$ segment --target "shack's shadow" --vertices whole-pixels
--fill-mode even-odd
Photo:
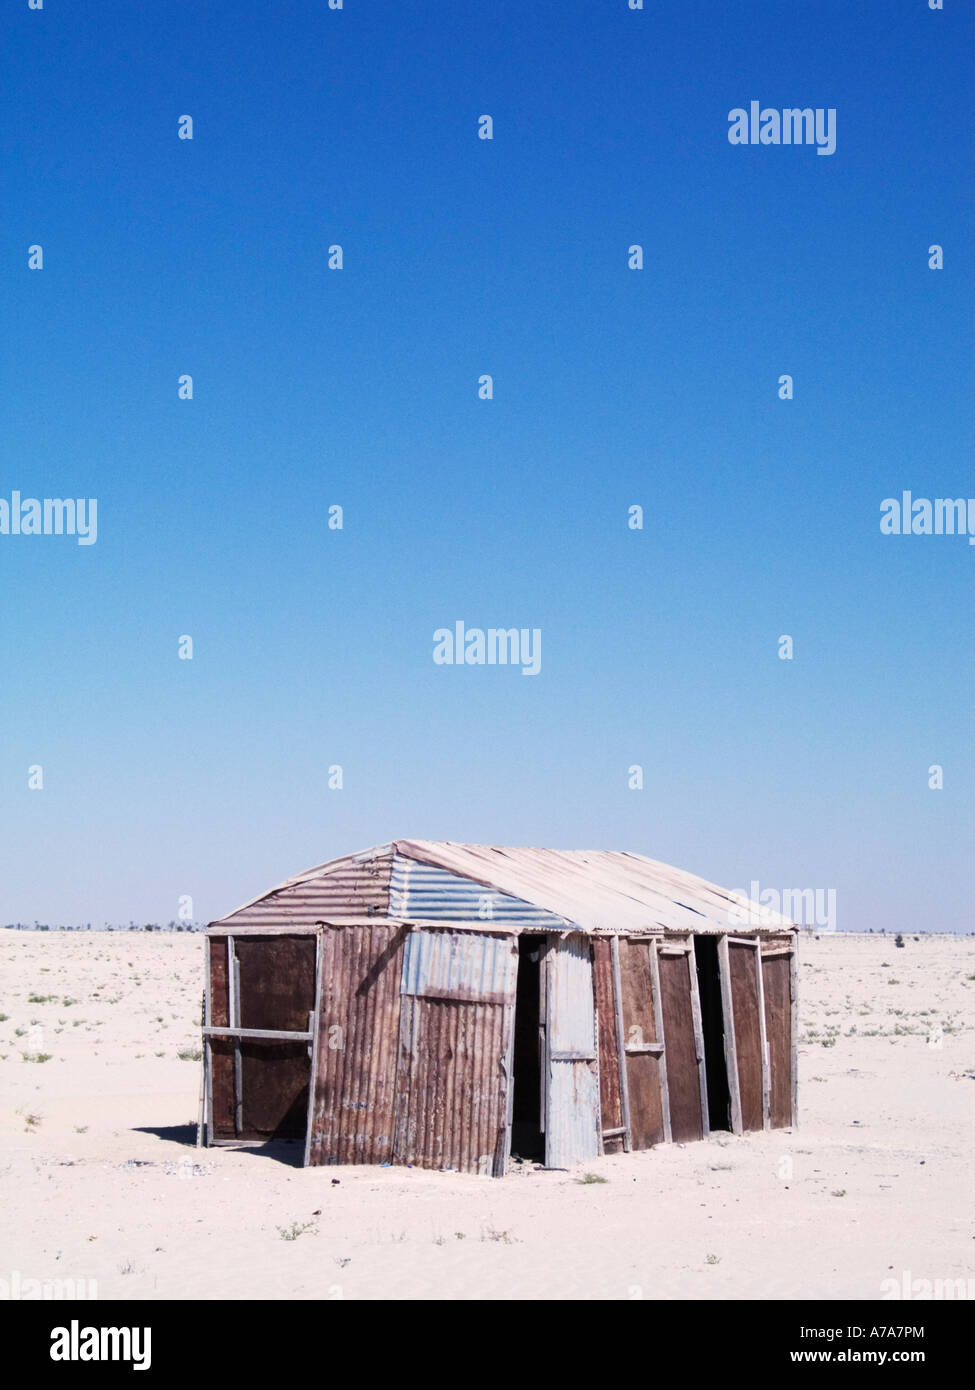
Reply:
[[[304,1146],[302,1141],[295,1139],[282,1139],[260,1143],[220,1144],[220,1148],[237,1149],[262,1156],[292,1167],[302,1167]],[[196,1148],[197,1130],[195,1124],[163,1127],[134,1127],[133,1132],[153,1135],[165,1143],[176,1145],[180,1148]],[[200,1149],[201,1157],[209,1151]]]

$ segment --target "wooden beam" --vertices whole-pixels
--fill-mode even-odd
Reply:
[[[414,996],[401,993],[396,1075],[396,1084],[392,1157],[394,1163],[408,1164],[413,1160],[415,1137],[411,1130],[410,1102],[414,1065],[414,1008],[416,1001]]]
[[[227,943],[228,1022],[234,1028],[239,1027],[239,981],[238,964],[235,951],[235,941],[233,935],[228,934]],[[234,1118],[235,1136],[239,1138],[242,1128],[242,1066],[239,1039],[234,1043],[233,1060],[234,1092]]]
[[[313,1027],[301,1032],[291,1031],[265,1030],[223,1027],[204,1028],[204,1033],[211,1037],[220,1037],[270,1040],[274,1041],[313,1042],[315,1035]],[[309,1014],[310,1020],[313,1015]]]
[[[622,990],[619,945],[618,937],[611,938],[611,955],[613,998],[621,1108],[621,1116],[624,1133],[624,1152],[631,1151],[631,1128],[623,1014],[622,1007]]]
[[[317,1088],[317,1076],[321,1003],[321,964],[323,952],[323,936],[324,928],[319,928],[316,933],[315,973],[313,1003],[313,1010],[309,1015],[309,1028],[312,1033],[309,1086],[309,1094],[306,1118],[306,1133],[303,1157],[303,1166],[309,1166],[310,1161]]]
[[[625,1049],[627,1055],[648,1054],[662,1054],[664,1049],[662,1043],[656,1042],[647,1044],[627,1044]]]
[[[664,1032],[657,951],[659,947],[655,940],[650,947],[650,960],[655,1023],[658,1041],[663,1044],[658,1071],[660,1087],[662,1116],[666,1142],[672,1142],[672,1130],[670,1113],[666,1058],[666,1040]]]
[[[769,1130],[771,1126],[770,1115],[770,1102],[771,1082],[769,1049],[766,1025],[762,956],[759,943],[756,943],[755,956],[759,1025],[762,1068],[762,1084],[763,1130]]]
[[[790,966],[791,1026],[791,1085],[792,1107],[792,1126],[798,1126],[798,1068],[797,1064],[798,1012],[798,989],[797,950],[793,950]]]
[[[696,947],[694,952],[689,958],[691,1007],[695,1044],[695,1051],[697,1060],[703,1136],[707,1137],[711,1133],[707,1086],[706,1062],[697,970]]]
[[[539,968],[539,1048],[540,1094],[539,1103],[540,1131],[543,1136],[547,1133],[547,1113],[549,1086],[549,1072],[547,1010],[548,1004],[548,971],[550,948],[549,938],[546,934],[540,951]]]
[[[724,1053],[730,1097],[732,1129],[735,1134],[742,1135],[743,1128],[732,997],[728,937],[719,937],[718,944],[719,973],[722,1003],[724,1038]]]
[[[211,1060],[209,1043],[206,1037],[205,1031],[210,1022],[211,996],[210,961],[210,940],[207,936],[204,941],[204,1015],[203,1019],[204,1035],[202,1090],[196,1147],[203,1147],[205,1140],[208,1144],[212,1128],[212,1118],[209,1105],[210,1077]]]

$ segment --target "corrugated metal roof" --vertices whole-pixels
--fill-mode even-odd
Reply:
[[[215,927],[252,928],[314,927],[317,923],[331,920],[335,917],[385,918],[387,914],[392,853],[391,845],[385,845],[327,862],[294,876],[211,924]]]
[[[733,914],[752,911],[764,929],[782,930],[794,926],[789,920],[756,904],[736,899],[726,890],[695,875],[634,853],[611,851],[558,850],[475,845],[418,840],[398,840],[393,843],[395,854],[437,867],[547,911],[587,931],[627,932],[657,928],[685,932],[717,931],[750,934],[751,926]],[[427,902],[424,914],[432,915]]]
[[[632,933],[651,931],[754,933],[757,923],[764,932],[794,929],[791,921],[693,874],[631,852],[539,849],[403,839],[321,864],[294,877],[219,920],[213,927],[283,928],[366,917],[385,917],[418,921],[453,921],[484,930],[511,928],[576,928],[587,932]],[[486,889],[492,916],[482,916]]]

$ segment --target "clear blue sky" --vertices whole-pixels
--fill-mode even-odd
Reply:
[[[206,921],[317,861],[398,836],[640,851],[732,887],[834,888],[840,929],[973,929],[973,549],[963,537],[882,537],[879,505],[886,496],[973,497],[972,15],[962,0],[841,3],[583,3],[308,3],[25,5],[5,7],[0,111],[1,495],[98,497],[98,541],[0,535],[0,921],[169,921],[183,893]],[[542,671],[434,665],[433,631],[456,622],[542,629]],[[836,107],[837,151],[728,144],[728,112],[755,99],[769,107]],[[479,374],[494,376],[495,399],[477,400]],[[928,270],[929,244],[944,245],[945,269]],[[644,246],[645,270],[626,268],[630,244]],[[644,531],[627,529],[629,505],[645,507]],[[328,505],[344,506],[344,530],[327,529]],[[179,374],[193,374],[194,400],[177,399]],[[44,270],[27,270],[29,245],[44,246]],[[780,374],[794,376],[795,400],[778,400]],[[479,115],[494,117],[494,141],[477,139]],[[179,635],[193,635],[194,660],[177,659]],[[795,660],[778,660],[779,635],[793,636]],[[343,245],[344,269],[326,268],[331,243]],[[644,790],[627,788],[630,765],[644,766]],[[176,138],[182,114],[194,117],[193,141]],[[927,788],[933,763],[944,766],[944,790]],[[327,789],[331,764],[344,768],[343,790]],[[28,791],[28,768],[39,763],[45,787]]]

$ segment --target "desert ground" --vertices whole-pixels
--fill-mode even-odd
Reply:
[[[975,937],[911,936],[897,949],[892,935],[802,935],[800,943],[799,1127],[600,1158],[571,1173],[519,1169],[503,1180],[396,1168],[298,1167],[298,1145],[271,1150],[196,1150],[203,943],[199,935],[1,932],[0,936],[0,1295],[70,1285],[103,1298],[769,1299],[883,1298],[883,1280],[970,1280],[975,1294]]]

